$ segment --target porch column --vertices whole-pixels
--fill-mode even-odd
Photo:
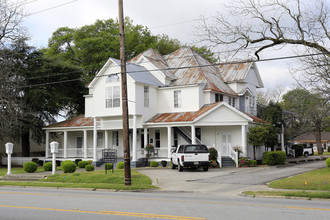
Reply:
[[[46,131],[46,138],[45,143],[46,141],[45,146],[45,158],[49,158],[49,131]]]
[[[246,157],[247,155],[247,146],[246,127],[247,126],[243,125],[241,127],[241,131],[242,147],[242,152],[243,150],[242,154],[244,155],[241,155]]]
[[[84,158],[87,158],[87,130],[84,130],[83,133],[83,139],[84,137],[83,144],[83,148]]]
[[[285,151],[284,138],[284,125],[282,122],[282,126],[280,127],[282,127],[281,136],[281,147],[282,151],[284,151],[285,153],[286,149]]]
[[[167,127],[168,137],[168,158],[171,158],[171,154],[172,152],[171,151],[172,143],[171,139],[172,141],[171,133],[172,135],[171,131],[171,127],[169,126]]]
[[[105,148],[109,148],[108,135],[108,130],[105,130]]]
[[[137,139],[137,126],[136,124],[137,118],[135,114],[133,116],[133,141],[132,145],[133,155],[132,161],[135,162],[137,159],[136,145]]]
[[[144,128],[144,147],[146,147],[148,143],[148,129],[146,128]]]
[[[97,160],[97,124],[96,126],[97,122],[97,118],[95,117],[94,118],[93,136],[93,162],[96,162]]]
[[[66,131],[64,131],[64,143],[63,147],[64,145],[63,150],[63,158],[67,158],[67,142],[68,144],[67,136],[68,132]]]
[[[196,140],[195,129],[195,125],[191,125],[191,132],[192,138],[191,136],[192,142],[192,144],[196,144]]]

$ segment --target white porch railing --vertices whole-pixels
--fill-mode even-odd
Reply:
[[[164,157],[168,158],[168,148],[154,148],[154,152],[151,153],[151,158]],[[146,157],[147,156],[147,152],[143,147],[142,149],[138,149],[137,152],[138,158]]]
[[[67,148],[67,158],[84,158],[84,149],[82,148]],[[87,158],[93,158],[93,148],[87,148]],[[58,149],[58,154],[57,152],[56,157],[63,158],[64,156],[64,149]],[[97,148],[97,157],[98,159],[102,158],[102,150],[106,148]]]
[[[230,151],[231,151],[230,155],[231,159],[235,162],[236,167],[238,167],[238,152],[234,151],[230,146]]]

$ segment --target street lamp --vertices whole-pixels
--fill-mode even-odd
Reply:
[[[7,162],[8,166],[8,170],[7,174],[11,174],[11,155],[13,152],[13,144],[11,143],[7,143],[6,145],[5,143],[6,152],[8,155],[8,164]]]
[[[54,176],[56,169],[56,153],[58,153],[58,148],[59,144],[56,142],[54,141],[50,143],[50,148],[52,155],[52,173]]]

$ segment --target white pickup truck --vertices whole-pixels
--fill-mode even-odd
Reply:
[[[177,167],[179,172],[182,172],[184,167],[191,167],[189,168],[197,167],[195,168],[203,167],[203,171],[208,171],[210,156],[208,148],[204,145],[198,144],[189,144],[185,145],[181,145],[176,148],[173,152],[171,156],[171,168],[174,169]]]

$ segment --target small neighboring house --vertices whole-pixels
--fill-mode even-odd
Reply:
[[[316,139],[316,135],[313,133],[306,133],[294,138],[294,143],[299,143],[312,144],[315,152],[316,151],[317,151]],[[327,150],[328,147],[330,147],[330,132],[322,132],[321,135],[321,143],[324,150]]]
[[[131,157],[133,162],[146,155],[145,146],[151,143],[155,148],[154,157],[168,159],[171,153],[171,148],[180,144],[191,143],[202,143],[210,147],[215,147],[224,156],[232,157],[233,146],[241,146],[243,156],[252,157],[252,148],[247,145],[247,134],[249,125],[262,121],[256,117],[257,109],[256,91],[263,86],[256,64],[251,62],[247,63],[222,65],[218,66],[212,65],[192,49],[188,47],[179,49],[171,54],[164,56],[160,55],[156,50],[150,49],[138,55],[127,63],[127,78]],[[60,143],[60,151],[58,156],[65,158],[91,158],[95,161],[101,157],[101,151],[106,148],[116,148],[119,158],[123,156],[120,61],[116,59],[110,58],[88,86],[89,94],[85,96],[85,115],[80,116],[66,121],[50,125],[44,128],[46,132],[46,158],[50,157],[49,143],[51,143],[50,133],[59,133],[63,135],[63,143]]]

